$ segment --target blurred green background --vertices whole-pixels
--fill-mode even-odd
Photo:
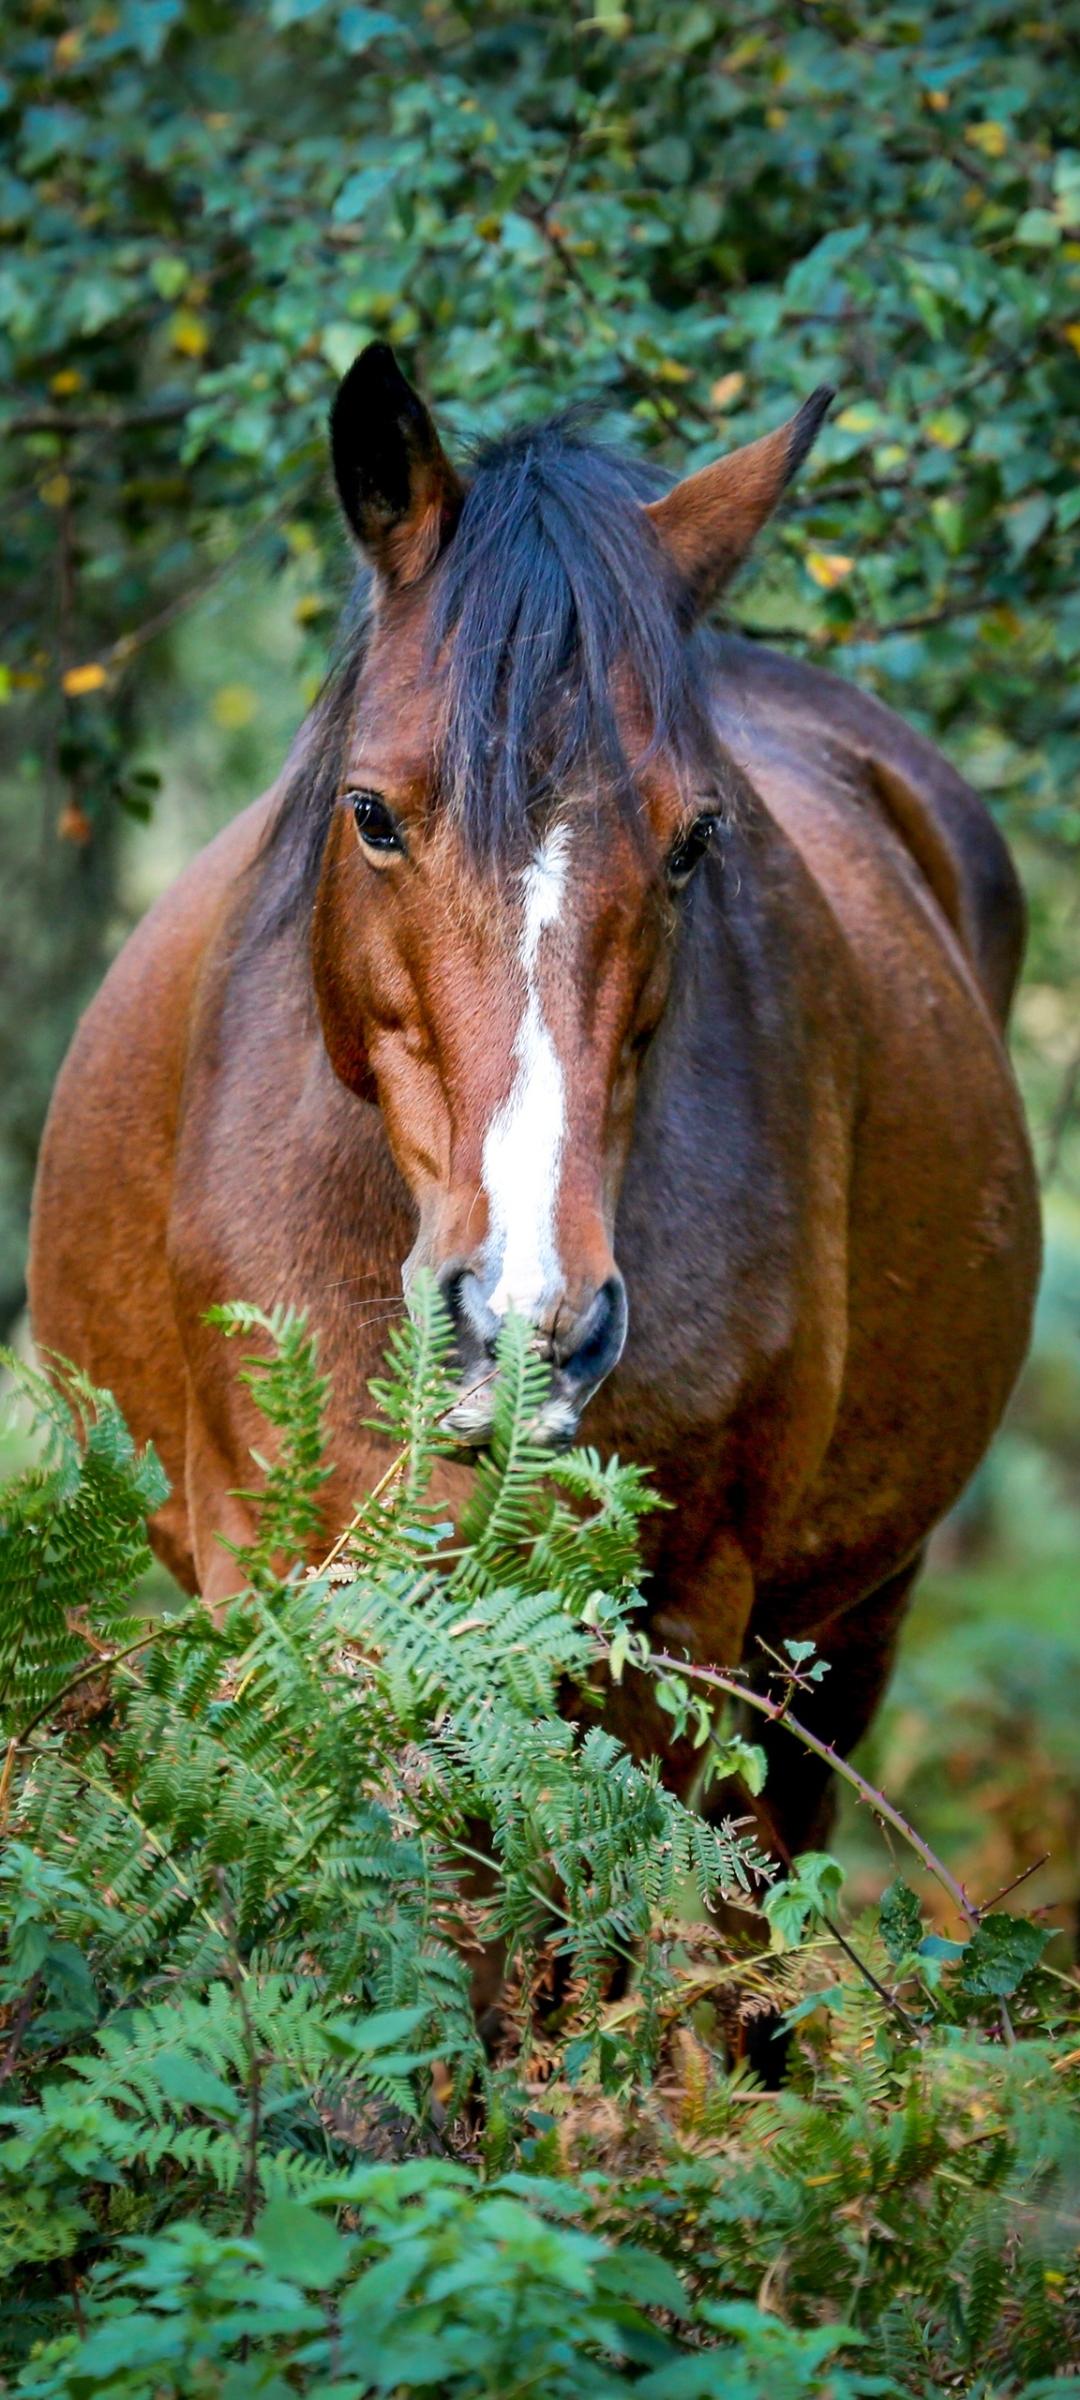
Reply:
[[[1032,937],[1013,1041],[1046,1193],[1047,1264],[1032,1353],[1003,1431],[961,1506],[938,1534],[866,1765],[985,1899],[1037,1862],[1024,1897],[1075,1938],[1080,1881],[1080,650],[1080,5],[1035,11],[1021,0],[874,6],[855,0],[763,0],[753,9],[654,0],[522,10],[495,0],[404,0],[383,11],[332,0],[11,0],[0,25],[0,960],[0,1320],[21,1328],[26,1204],[47,1093],[77,1016],[128,930],[204,840],[272,778],[323,672],[350,565],[328,501],[323,423],[335,376],[372,332],[390,337],[456,440],[583,398],[611,433],[678,471],[775,425],[820,380],[837,385],[837,406],[794,495],[725,605],[728,621],[855,677],[937,738],[983,792],[1012,839],[1030,897]],[[889,1861],[867,1821],[848,1809],[842,1838],[857,1897],[879,1887]]]

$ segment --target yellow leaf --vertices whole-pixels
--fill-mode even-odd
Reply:
[[[932,110],[938,113],[945,111],[949,107],[950,96],[948,92],[940,89],[936,89],[925,92],[926,105]]]
[[[50,508],[62,508],[71,498],[71,482],[66,474],[59,472],[44,481],[40,487],[40,497]]]
[[[1080,356],[1080,322],[1074,322],[1062,327],[1064,337]]]
[[[68,697],[84,696],[104,688],[108,682],[107,669],[98,662],[89,662],[83,665],[69,669],[62,675],[62,689]]]
[[[57,39],[54,49],[54,62],[57,68],[65,69],[75,64],[82,48],[83,36],[82,29],[72,27]]]
[[[690,380],[690,370],[680,362],[673,359],[662,359],[658,364],[655,371],[659,380],[675,384],[682,384]]]
[[[736,371],[725,373],[711,386],[710,397],[713,407],[719,411],[728,409],[742,392],[747,379],[743,373]]]
[[[209,346],[210,334],[205,320],[191,309],[181,308],[174,312],[169,325],[169,338],[171,347],[180,354],[194,358],[201,358]]]
[[[1009,144],[1007,128],[999,121],[991,119],[970,124],[965,131],[965,139],[990,159],[999,159],[1006,154]]]
[[[754,34],[746,37],[736,44],[735,48],[722,60],[724,70],[728,73],[734,74],[757,59],[767,47],[766,35]]]
[[[805,555],[805,564],[810,577],[822,590],[830,591],[838,587],[853,570],[856,562],[852,558],[811,548]]]
[[[61,398],[71,396],[78,392],[82,387],[84,378],[78,370],[66,369],[57,373],[50,378],[50,389],[54,395]]]
[[[786,125],[788,112],[784,108],[777,106],[771,106],[765,110],[765,123],[771,130],[780,130]]]
[[[862,402],[846,407],[834,420],[839,429],[856,433],[868,433],[878,429],[882,420],[882,412],[875,403]]]
[[[928,439],[937,446],[947,450],[955,449],[965,438],[970,429],[969,419],[956,407],[949,407],[934,414],[926,420],[924,429]]]
[[[239,730],[251,723],[257,711],[258,702],[256,693],[246,684],[234,683],[220,688],[214,696],[211,706],[211,712],[215,722],[224,730],[231,731]]]

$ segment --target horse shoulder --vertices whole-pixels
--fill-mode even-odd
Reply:
[[[780,656],[759,645],[729,638],[719,645],[721,703],[753,742],[756,727],[782,725],[794,742],[809,750],[822,738],[846,757],[847,768],[911,857],[966,954],[998,1026],[1004,1027],[1020,971],[1026,934],[1026,911],[1022,888],[1006,844],[984,802],[934,745],[880,701],[821,669]]]
[[[32,1323],[37,1342],[71,1359],[97,1382],[113,1391],[139,1441],[154,1440],[174,1489],[155,1534],[160,1552],[182,1579],[191,1582],[184,1500],[186,1380],[167,1271],[166,1234],[173,1187],[175,1148],[194,996],[205,958],[231,894],[259,847],[273,801],[271,793],[248,809],[203,850],[130,936],[80,1023],[55,1088],[41,1149],[35,1188],[29,1272]]]

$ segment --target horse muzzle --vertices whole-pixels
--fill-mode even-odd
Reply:
[[[625,1287],[621,1275],[615,1270],[572,1311],[561,1301],[535,1321],[535,1351],[549,1366],[549,1390],[529,1429],[529,1439],[536,1448],[556,1450],[567,1447],[574,1441],[580,1417],[589,1399],[618,1362],[625,1342],[628,1318]],[[470,1269],[458,1266],[445,1270],[439,1279],[455,1328],[461,1371],[461,1393],[443,1423],[463,1447],[484,1447],[491,1438],[498,1373],[496,1347],[503,1320],[489,1308],[479,1277]]]

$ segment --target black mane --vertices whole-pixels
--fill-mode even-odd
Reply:
[[[439,766],[439,803],[458,814],[472,856],[495,867],[521,856],[535,810],[578,770],[602,772],[625,803],[634,804],[634,761],[624,757],[612,708],[611,675],[622,664],[637,684],[651,728],[650,751],[663,745],[684,758],[707,737],[695,643],[687,634],[682,598],[641,504],[663,487],[644,465],[584,438],[579,424],[565,418],[525,427],[487,445],[477,456],[457,531],[434,575],[430,670],[446,674],[446,734]],[[367,637],[366,612],[354,599],[337,664],[296,745],[292,772],[268,839],[258,931],[270,932],[294,917],[313,895],[352,726],[355,688]]]
[[[432,616],[432,660],[447,645],[447,730],[441,765],[443,799],[459,816],[470,851],[480,861],[499,863],[518,854],[528,833],[530,813],[580,768],[603,772],[625,798],[633,797],[634,764],[623,755],[611,699],[612,672],[622,663],[637,683],[651,727],[650,747],[684,748],[691,723],[699,725],[678,588],[641,504],[657,492],[657,479],[641,464],[585,440],[573,419],[526,427],[490,445],[481,453],[454,538],[439,569]]]

